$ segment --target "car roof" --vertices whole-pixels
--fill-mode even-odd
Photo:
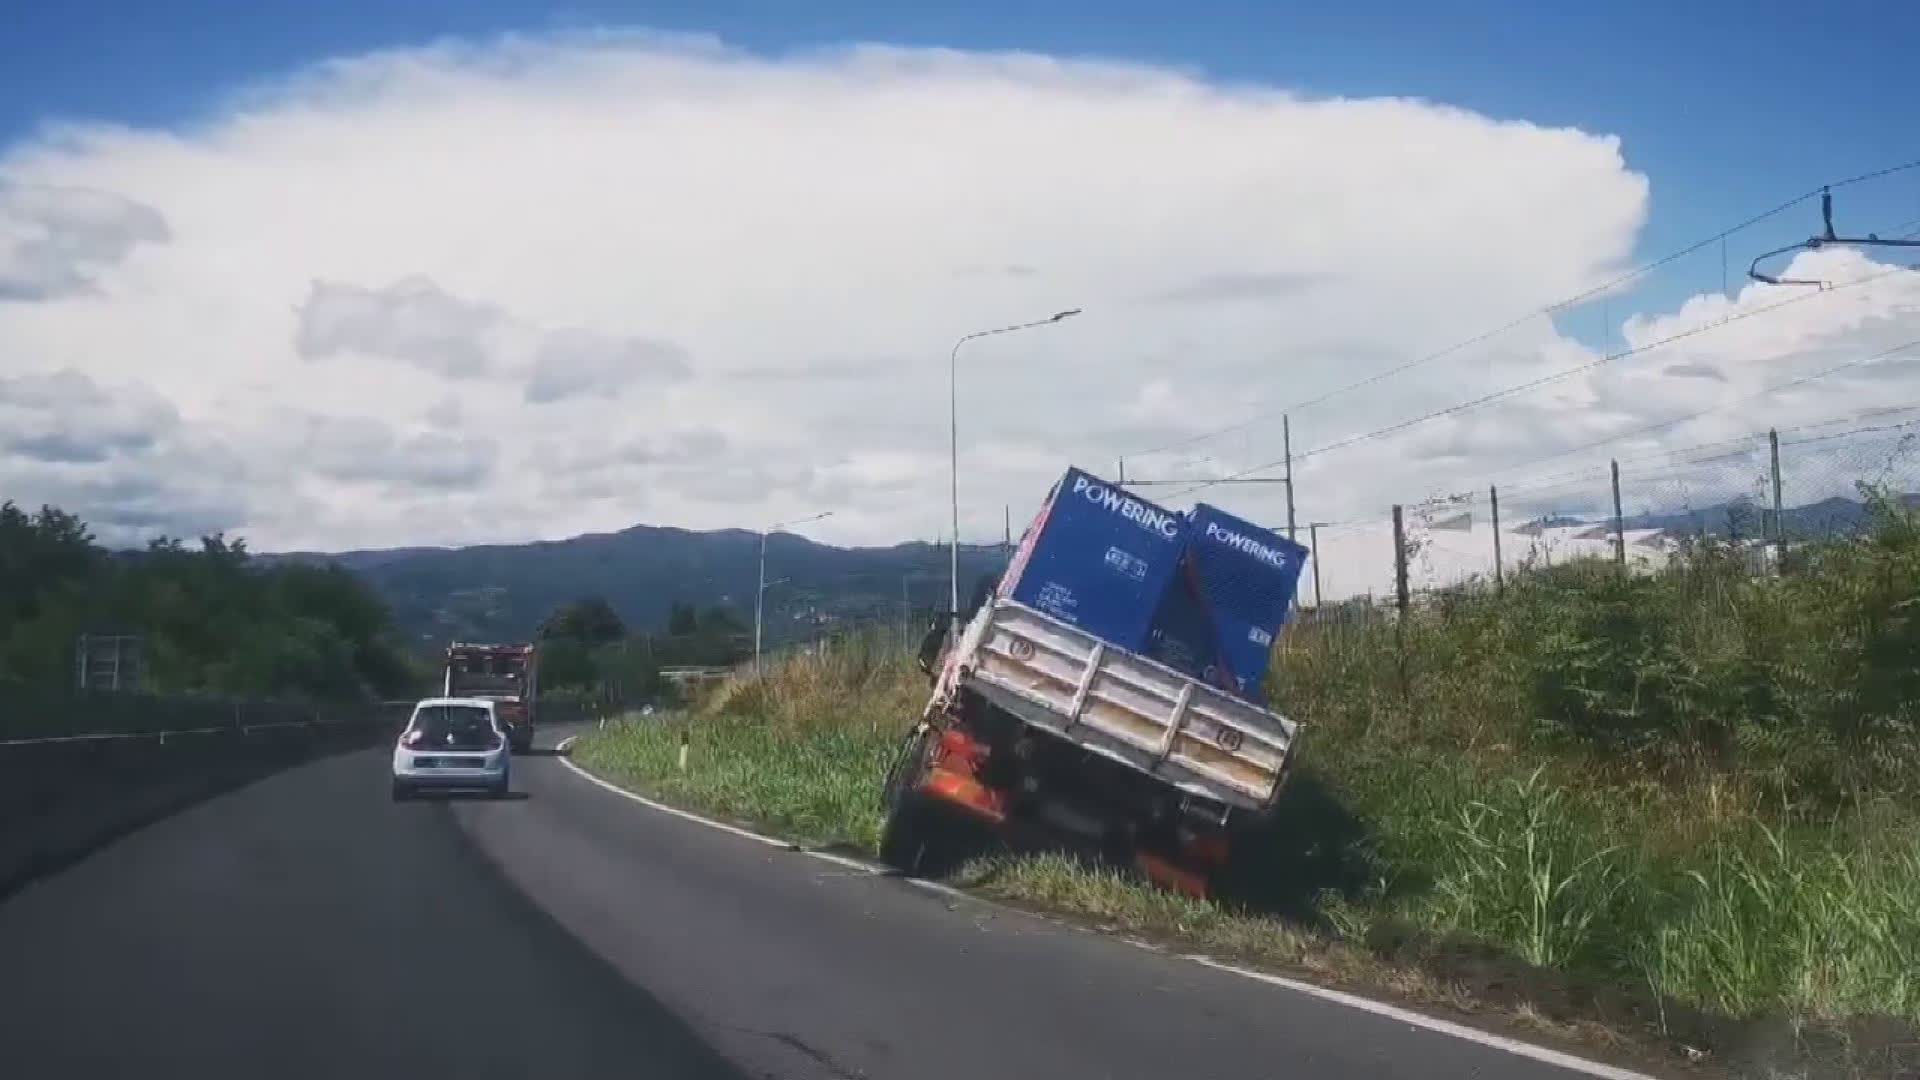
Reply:
[[[427,707],[448,706],[460,706],[483,707],[491,710],[495,704],[490,700],[483,698],[439,697],[421,699],[415,706],[416,710]]]

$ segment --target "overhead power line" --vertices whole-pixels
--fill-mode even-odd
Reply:
[[[1538,458],[1528,464],[1538,464],[1683,424],[1771,394],[1805,385],[1846,369],[1886,358],[1916,347],[1920,347],[1920,339],[1915,339],[1866,356],[1857,357],[1808,374],[1781,381],[1753,392],[1686,415],[1662,421]]]
[[[1347,437],[1291,457],[1294,464],[1340,449],[1392,435],[1430,421],[1491,404],[1618,360],[1651,352],[1676,342],[1720,329],[1726,326],[1813,299],[1867,285],[1896,273],[1908,272],[1903,268],[1890,269],[1816,292],[1803,293],[1779,302],[1730,315],[1643,345],[1613,353],[1521,383],[1502,388],[1472,399],[1372,430]],[[1198,483],[1169,497],[1185,496],[1226,481],[1234,480],[1286,465],[1286,459],[1264,463]]]
[[[1747,433],[1736,437],[1616,458],[1616,462],[1623,465],[1663,458],[1673,459],[1659,467],[1666,472],[1752,455],[1765,447],[1768,435],[1764,431]],[[1605,477],[1610,468],[1604,464],[1499,486],[1501,494],[1528,494],[1557,489]],[[1774,429],[1775,434],[1782,436],[1864,419],[1920,409],[1920,401],[1907,405],[1858,411],[1829,419]],[[1782,445],[1800,445],[1868,433],[1904,429],[1920,423],[1919,419],[1891,424],[1869,425],[1802,439],[1782,439]],[[1702,450],[1719,450],[1738,444],[1749,444],[1742,448],[1702,457],[1691,456]]]
[[[1920,158],[1859,175],[1807,191],[1710,236],[1637,267],[1610,280],[1560,300],[1536,308],[1488,330],[1357,381],[1286,406],[1262,410],[1245,420],[1126,455],[1130,457],[1152,455],[1206,441],[1255,425],[1274,416],[1318,405],[1338,396],[1376,384],[1407,371],[1483,343],[1541,317],[1548,316],[1624,287],[1656,270],[1720,242],[1733,235],[1829,191],[1920,168]]]

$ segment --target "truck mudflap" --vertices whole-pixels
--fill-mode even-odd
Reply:
[[[1286,774],[1297,731],[1295,722],[1142,656],[1111,646],[1077,628],[1016,602],[1000,599],[981,611],[950,653],[930,714],[964,688],[1033,727],[1156,778],[1182,792],[1255,813],[1271,805]]]

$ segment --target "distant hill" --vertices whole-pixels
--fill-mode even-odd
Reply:
[[[616,533],[590,534],[557,541],[451,548],[400,548],[329,553],[297,552],[262,555],[260,559],[339,564],[361,576],[387,600],[402,631],[414,642],[428,645],[449,639],[508,640],[528,638],[539,621],[560,604],[587,596],[604,596],[634,631],[660,630],[673,603],[730,608],[748,624],[752,622],[760,537],[743,529],[705,532],[639,525]],[[839,548],[786,533],[768,539],[767,578],[781,583],[767,590],[768,639],[776,644],[850,622],[902,619],[905,601],[918,613],[945,606],[948,557],[945,546],[916,542],[881,548]],[[964,594],[981,575],[997,572],[1005,562],[1001,548],[961,546],[961,587]]]
[[[1624,523],[1627,529],[1658,529],[1682,535],[1711,535],[1716,537],[1770,535],[1772,509],[1751,500],[1735,500],[1705,508],[1628,516]],[[1782,515],[1787,535],[1792,538],[1811,538],[1853,535],[1862,531],[1872,520],[1872,510],[1862,501],[1832,497],[1814,503],[1783,508]],[[1920,494],[1910,493],[1896,497],[1899,504],[1909,508],[1920,507]]]
[[[1623,525],[1629,530],[1660,530],[1683,536],[1748,537],[1771,534],[1771,508],[1751,499],[1744,498],[1702,507],[1627,515]],[[1866,528],[1872,519],[1872,510],[1861,500],[1833,497],[1813,503],[1783,508],[1782,514],[1789,537],[1810,538],[1856,535]],[[1544,529],[1590,525],[1611,528],[1611,517],[1574,517],[1562,515],[1532,520],[1515,531],[1537,533]],[[1920,492],[1894,496],[1896,503],[1908,509],[1920,509]]]

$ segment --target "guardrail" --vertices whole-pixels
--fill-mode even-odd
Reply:
[[[278,722],[308,722],[339,719],[351,723],[369,713],[411,704],[391,701],[309,702],[134,693],[76,693],[0,689],[0,742],[92,735],[136,735],[247,728]]]
[[[395,723],[405,719],[406,713],[414,705],[412,701],[369,703],[353,707],[357,715],[329,718],[316,715],[308,719],[256,722],[239,720],[234,723],[188,728],[177,728],[148,731],[85,732],[76,734],[0,739],[0,748],[122,740],[154,739],[163,744],[170,738],[228,734],[298,727],[338,725],[363,725],[373,723],[375,717],[368,715],[392,711]]]

